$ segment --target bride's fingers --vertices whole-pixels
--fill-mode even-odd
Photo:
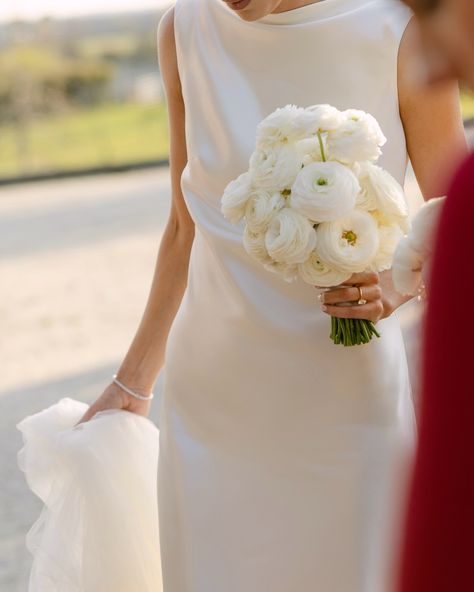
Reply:
[[[335,305],[339,303],[354,302],[359,301],[360,297],[368,302],[371,302],[380,299],[382,296],[382,291],[380,286],[377,284],[375,285],[367,285],[361,286],[361,291],[359,291],[358,287],[347,287],[332,289],[332,290],[321,293],[320,300],[322,304]]]
[[[98,412],[113,408],[116,406],[109,406],[99,399],[99,400],[92,404],[83,416],[80,421],[76,425],[90,421]]]
[[[113,409],[120,409],[125,407],[124,401],[118,392],[107,389],[89,408],[78,423],[77,425],[84,423],[92,419],[98,412]]]
[[[80,420],[74,427],[83,423],[87,422],[92,419],[92,418],[99,410],[96,405],[91,405],[87,411],[82,417]]]
[[[382,318],[384,310],[382,300],[378,299],[364,305],[346,306],[328,305],[326,304],[322,306],[322,310],[332,317],[345,318],[363,319],[372,321],[375,323]]]
[[[344,282],[344,285],[375,285],[379,283],[379,274],[375,272],[364,272],[360,273],[356,273],[351,276],[348,280]]]

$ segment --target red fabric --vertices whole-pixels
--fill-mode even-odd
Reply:
[[[474,158],[473,154],[462,167],[452,186],[441,218],[433,264],[426,323],[423,357],[423,367],[419,446],[408,509],[405,540],[402,557],[400,592],[474,592]]]

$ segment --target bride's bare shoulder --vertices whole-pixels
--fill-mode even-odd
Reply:
[[[176,46],[174,21],[175,17],[175,9],[173,5],[165,13],[161,19],[158,28],[158,56],[160,69],[168,96],[170,98],[181,95],[181,87],[178,66]]]
[[[159,45],[164,44],[168,49],[172,49],[175,44],[174,26],[175,12],[175,6],[170,6],[172,7],[168,8],[160,20],[158,27],[158,39]]]

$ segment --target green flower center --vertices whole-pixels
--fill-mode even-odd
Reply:
[[[356,244],[358,236],[351,230],[343,231],[342,238],[345,239],[350,245],[354,246]]]
[[[328,185],[328,181],[326,178],[320,177],[314,181],[314,185],[319,187],[326,186]]]

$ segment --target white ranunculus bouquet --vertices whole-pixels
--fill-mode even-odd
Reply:
[[[233,224],[245,221],[243,244],[247,253],[270,271],[278,274],[289,283],[300,277],[305,282],[323,289],[345,284],[354,273],[370,270],[379,272],[390,268],[398,242],[408,229],[408,212],[403,189],[388,172],[376,165],[386,140],[375,117],[360,110],[350,109],[342,112],[329,105],[317,105],[306,108],[289,105],[276,110],[259,124],[256,134],[256,148],[249,161],[249,169],[227,185],[221,201],[222,214]],[[366,343],[379,334],[371,321],[333,318],[331,337],[336,344],[351,345]]]

